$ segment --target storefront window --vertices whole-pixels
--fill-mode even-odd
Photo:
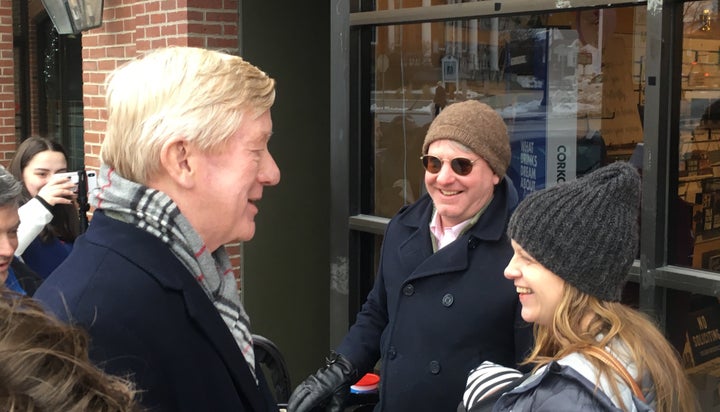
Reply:
[[[47,18],[38,23],[37,28],[38,49],[37,54],[39,81],[38,99],[40,103],[40,110],[38,114],[39,128],[39,134],[59,141],[67,151],[68,157],[68,169],[75,170],[82,168],[84,163],[84,148],[82,58],[82,49],[80,36],[59,35],[53,25],[51,19]]]
[[[374,207],[364,213],[391,218],[402,206],[413,202],[425,192],[420,156],[425,133],[434,116],[447,105],[470,99],[482,101],[497,110],[505,120],[510,133],[512,160],[508,173],[522,197],[536,190],[578,177],[610,162],[629,159],[642,139],[644,26],[646,9],[642,6],[598,10],[570,11],[507,17],[484,18],[373,27],[372,43],[373,76],[370,97],[374,153]]]
[[[350,2],[352,12],[388,11],[404,9],[423,8],[438,6],[480,2],[485,0],[359,0]],[[567,8],[588,6],[594,3],[581,0],[553,0],[546,2],[546,8]],[[511,3],[522,4],[527,7],[529,5],[522,0],[510,0]]]
[[[679,149],[678,162],[678,196],[675,201],[674,218],[671,225],[674,233],[670,240],[670,263],[720,272],[720,28],[718,24],[717,3],[709,1],[685,3],[683,17],[683,45],[681,86]]]
[[[512,159],[508,173],[522,197],[565,180],[571,180],[613,161],[630,161],[642,173],[644,157],[654,162],[656,174],[647,174],[644,187],[660,176],[656,196],[644,194],[643,222],[664,219],[668,210],[667,235],[660,224],[657,236],[644,236],[639,258],[640,284],[629,282],[622,300],[656,315],[669,341],[674,345],[697,389],[703,411],[718,407],[720,381],[718,347],[714,337],[720,328],[717,279],[711,273],[691,271],[686,267],[720,272],[720,33],[717,1],[684,2],[682,19],[674,20],[675,5],[663,6],[663,16],[682,23],[682,49],[681,75],[671,70],[673,81],[680,82],[680,103],[673,93],[679,89],[667,86],[672,102],[669,108],[648,107],[648,136],[660,124],[680,124],[643,143],[646,78],[656,80],[647,74],[646,49],[659,50],[657,27],[651,27],[653,44],[646,45],[646,16],[656,24],[659,16],[647,14],[647,5],[519,14],[513,16],[457,19],[370,26],[363,22],[356,24],[362,32],[359,50],[363,79],[358,91],[361,156],[364,161],[372,156],[372,167],[359,166],[363,179],[357,219],[376,223],[379,217],[388,219],[424,194],[424,173],[419,159],[424,136],[432,120],[443,107],[471,98],[491,105],[505,120],[511,137]],[[353,229],[373,238],[361,244],[357,260],[364,262],[363,270],[352,273],[351,277],[370,277],[376,272],[366,269],[377,264],[382,235],[356,224]],[[668,163],[651,157],[669,141]],[[391,2],[374,2],[374,7],[409,7],[410,2]],[[651,56],[652,74],[662,56]],[[669,171],[670,185],[667,200],[664,173]],[[418,0],[413,7],[436,5]],[[662,42],[678,47],[663,35]],[[643,156],[645,142],[651,155]],[[663,29],[680,34],[675,27]]]
[[[671,193],[668,248],[668,262],[677,265],[720,272],[720,37],[717,2],[701,1],[684,3],[683,10],[682,68],[680,81],[679,145],[677,155],[677,196]],[[720,323],[720,306],[716,297],[677,291],[668,291],[667,333],[670,340],[682,354],[688,373],[696,383],[701,404],[709,410],[718,406],[717,390],[720,384],[718,373],[717,341],[701,338],[717,331]]]
[[[370,11],[391,10],[409,8],[423,7],[459,3],[464,2],[460,0],[387,0],[377,0],[365,6],[366,10],[361,11]]]

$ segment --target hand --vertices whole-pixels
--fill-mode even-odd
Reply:
[[[68,177],[58,176],[52,176],[49,180],[38,192],[37,196],[41,197],[45,202],[53,206],[57,204],[71,204],[76,195],[75,191],[75,185]]]
[[[333,352],[327,361],[327,365],[319,370],[304,381],[293,391],[288,403],[288,412],[308,412],[317,407],[326,406],[326,411],[337,412],[341,411],[345,400],[349,393],[349,387],[352,381],[356,380],[358,375],[357,371],[347,359],[341,355]]]

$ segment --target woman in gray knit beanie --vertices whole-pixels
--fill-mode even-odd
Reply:
[[[463,407],[467,410],[518,411],[552,410],[610,411],[694,411],[698,408],[691,385],[685,375],[676,352],[649,318],[619,302],[621,291],[637,251],[640,196],[640,176],[629,163],[619,162],[599,169],[582,178],[534,193],[521,202],[510,219],[508,230],[515,254],[505,270],[505,277],[514,282],[522,307],[522,319],[534,324],[535,344],[525,363],[535,365],[531,377],[517,379],[518,371],[485,362],[470,374]]]

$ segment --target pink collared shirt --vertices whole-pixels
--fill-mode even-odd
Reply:
[[[458,238],[466,227],[474,218],[468,219],[456,225],[449,227],[443,227],[441,220],[436,210],[435,210],[429,226],[432,234],[437,242],[437,250],[439,250],[446,246]]]

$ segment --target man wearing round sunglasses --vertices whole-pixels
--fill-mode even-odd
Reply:
[[[375,283],[355,323],[325,366],[298,386],[289,400],[289,412],[306,412],[317,406],[328,406],[327,410],[340,411],[351,384],[364,373],[372,370],[380,358],[380,398],[375,411],[454,411],[462,398],[468,372],[479,362],[488,358],[499,364],[516,367],[527,353],[532,341],[532,328],[521,320],[519,303],[514,286],[504,278],[503,271],[514,252],[505,233],[508,219],[518,200],[517,191],[505,174],[510,161],[509,137],[503,119],[490,107],[477,101],[470,100],[448,106],[432,122],[424,140],[422,162],[425,169],[426,194],[413,204],[401,210],[389,223],[383,243],[381,261]]]

